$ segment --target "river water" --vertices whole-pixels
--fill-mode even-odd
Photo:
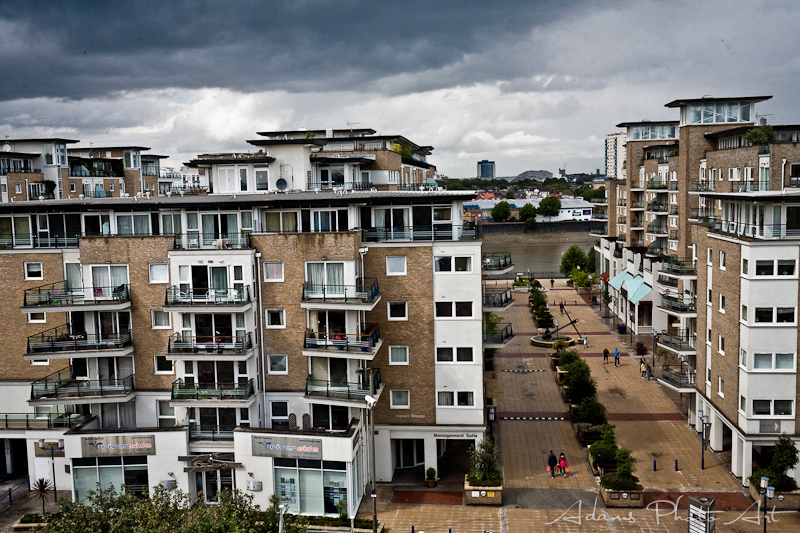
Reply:
[[[515,269],[511,274],[522,272],[527,274],[528,268],[532,272],[545,273],[558,272],[563,252],[576,243],[586,254],[593,247],[594,241],[588,242],[570,242],[570,233],[563,233],[564,240],[560,242],[551,242],[507,245],[503,244],[484,244],[481,250],[485,253],[510,253]]]

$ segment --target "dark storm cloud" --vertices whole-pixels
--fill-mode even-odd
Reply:
[[[115,92],[168,87],[196,88],[221,87],[247,92],[279,89],[299,92],[368,89],[395,94],[461,84],[515,78],[518,74],[515,54],[480,60],[469,69],[470,57],[492,49],[514,48],[515,43],[527,41],[533,28],[568,17],[585,2],[566,0],[471,1],[443,2],[417,0],[386,2],[341,0],[249,1],[162,1],[103,2],[3,2],[0,6],[0,26],[5,78],[0,87],[0,100],[36,97],[86,98]],[[407,74],[411,77],[392,83],[379,80],[398,80]]]

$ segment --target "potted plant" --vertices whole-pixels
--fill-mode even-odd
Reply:
[[[333,336],[333,344],[336,345],[339,350],[344,350],[347,342],[347,336],[344,334],[336,334],[334,335]]]
[[[435,477],[436,471],[433,467],[429,467],[426,472],[426,482],[427,488],[434,488],[436,483],[436,479]]]
[[[207,353],[213,353],[214,348],[215,344],[213,341],[209,341],[205,343]]]

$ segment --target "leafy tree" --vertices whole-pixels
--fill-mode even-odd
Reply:
[[[503,475],[498,466],[497,452],[493,442],[490,438],[485,438],[477,445],[471,445],[469,451],[472,465],[468,473],[468,480],[471,486],[497,486],[502,483]]]
[[[564,384],[566,388],[567,399],[573,404],[578,404],[586,398],[595,396],[597,388],[596,382],[591,377],[591,372],[585,361],[578,359],[565,366],[561,366],[562,370],[568,371],[564,379]]]
[[[608,307],[610,304],[612,300],[610,293],[609,293],[607,285],[606,285],[604,289],[603,288],[602,299],[603,303]]]
[[[794,467],[800,460],[800,453],[791,439],[784,433],[779,438],[776,442],[773,448],[773,455],[770,467],[776,474],[785,475],[787,470]]]
[[[46,515],[45,514],[45,500],[49,495],[53,488],[52,481],[47,478],[39,478],[34,481],[32,488],[32,492],[41,500],[42,506],[42,516]]]
[[[492,208],[491,215],[491,219],[498,221],[503,221],[508,219],[511,215],[511,209],[510,204],[506,201],[501,201]]]
[[[765,125],[763,126],[759,126],[749,130],[745,135],[746,140],[754,144],[767,144],[775,141],[775,137],[772,125]]]
[[[570,280],[575,286],[584,288],[588,288],[591,284],[591,280],[588,272],[584,270],[578,270],[577,268],[571,272]]]
[[[605,406],[598,401],[596,397],[592,396],[583,399],[579,405],[579,409],[576,419],[576,423],[585,423],[593,425],[602,425],[607,423],[607,410]]]
[[[513,187],[509,188],[506,194],[506,198],[508,199],[512,199],[516,198],[516,195],[517,187]]]
[[[582,269],[585,267],[587,260],[586,255],[578,245],[572,245],[563,253],[559,270],[563,275],[569,275],[580,265]]]
[[[535,219],[537,212],[536,207],[532,204],[525,204],[519,211],[519,219],[522,221],[526,221],[531,218]]]
[[[448,180],[445,186],[446,190],[466,190],[466,187],[460,181],[452,180]]]
[[[548,196],[540,201],[537,211],[539,215],[543,216],[548,217],[558,216],[561,206],[561,200],[552,195]]]
[[[589,273],[595,273],[596,263],[596,253],[594,248],[592,247],[586,255],[586,260],[584,266],[584,270]]]
[[[618,449],[614,431],[615,425],[611,424],[606,424],[602,427],[600,440],[592,444],[589,449],[591,455],[595,460],[598,453],[601,453],[605,458],[610,459],[615,457]]]

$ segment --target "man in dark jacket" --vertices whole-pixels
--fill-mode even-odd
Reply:
[[[597,456],[596,457],[596,464],[599,476],[603,477],[604,473],[604,470],[605,460],[602,456],[602,454],[598,452]]]
[[[548,459],[548,464],[550,468],[551,477],[554,478],[555,476],[555,470],[557,462],[557,459],[555,455],[551,449]]]

